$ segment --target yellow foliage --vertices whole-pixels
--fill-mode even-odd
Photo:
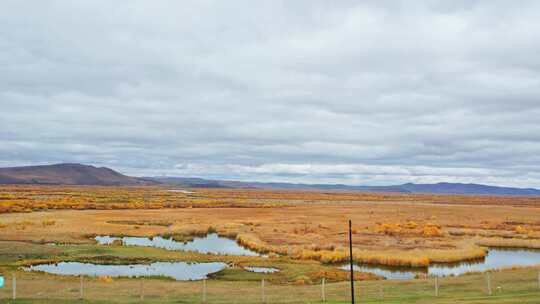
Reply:
[[[113,282],[113,278],[110,276],[99,276],[98,278],[97,276],[97,281],[105,283],[109,283]]]
[[[426,224],[425,226],[424,224],[422,235],[425,237],[438,237],[443,236],[443,234],[440,228],[440,226],[432,224]]]
[[[224,199],[218,195],[214,195],[212,191],[204,196],[187,195],[176,192],[168,192],[158,188],[143,187],[139,188],[125,187],[104,187],[80,188],[76,186],[49,186],[45,187],[39,186],[20,186],[5,186],[0,189],[0,213],[21,213],[39,211],[72,209],[73,210],[109,210],[142,209],[185,208],[218,208],[222,207],[265,208],[280,206],[281,203],[270,202],[253,204],[244,197],[240,199]]]
[[[414,229],[418,227],[418,224],[416,222],[412,221],[408,221],[405,225],[406,228],[409,229]]]
[[[514,232],[520,234],[527,234],[529,232],[527,228],[519,225],[515,227],[514,228]]]
[[[384,223],[382,224],[377,224],[375,231],[378,233],[380,233],[388,235],[394,235],[400,233],[402,229],[400,224]]]

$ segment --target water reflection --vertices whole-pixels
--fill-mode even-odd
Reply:
[[[280,270],[276,268],[268,267],[244,267],[244,269],[250,272],[261,273],[272,273],[279,272]]]
[[[439,276],[458,275],[469,272],[480,272],[493,269],[505,268],[515,266],[532,266],[540,263],[540,250],[514,249],[491,248],[488,252],[488,254],[484,260],[449,264],[434,264],[429,266],[428,270],[428,274],[434,276]]]
[[[456,263],[447,263],[433,264],[426,268],[400,267],[395,267],[380,265],[353,265],[355,271],[372,273],[390,279],[411,279],[420,275],[439,276],[459,275],[470,272],[481,272],[489,270],[512,267],[513,266],[532,266],[540,263],[540,250],[490,248],[485,259]],[[349,270],[349,265],[342,265],[339,269]]]
[[[227,264],[221,262],[199,263],[175,262],[157,262],[145,265],[140,264],[128,265],[102,265],[89,263],[69,262],[63,262],[55,264],[46,264],[36,265],[24,268],[25,271],[42,271],[48,273],[62,275],[74,275],[124,277],[159,276],[163,276],[172,278],[176,280],[199,280],[207,278],[209,274],[217,272],[227,267]]]
[[[106,245],[111,244],[116,240],[122,240],[123,244],[127,245],[153,247],[161,248],[169,250],[176,250],[193,251],[206,254],[208,253],[212,254],[246,256],[260,256],[260,254],[256,252],[240,246],[236,241],[224,237],[220,237],[217,233],[211,233],[203,237],[195,237],[192,241],[184,242],[179,242],[172,239],[165,238],[158,236],[152,238],[144,237],[121,237],[99,236],[95,237],[95,240],[100,244]]]
[[[382,265],[353,265],[354,271],[364,272],[368,273],[372,273],[387,279],[392,279],[396,280],[413,279],[418,275],[425,274],[425,268],[401,267],[394,267]],[[338,268],[345,270],[350,270],[350,265],[343,265]]]

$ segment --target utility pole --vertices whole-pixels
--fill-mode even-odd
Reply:
[[[321,286],[321,294],[322,302],[326,302],[326,298],[325,285],[325,279],[323,276]]]
[[[81,300],[83,300],[84,296],[84,286],[83,275],[80,275],[80,281],[79,298]]]
[[[144,279],[142,278],[140,279],[139,294],[139,298],[140,302],[143,302],[144,300]]]
[[[205,303],[206,303],[206,292],[207,286],[206,279],[203,279],[203,289],[202,302]]]
[[[261,291],[262,303],[266,303],[265,288],[265,282],[264,277],[261,282]]]
[[[352,241],[352,222],[353,221],[349,220],[349,243],[350,263],[350,275],[351,295],[351,303],[353,304],[355,303],[354,288],[354,275],[353,260]]]
[[[16,282],[16,276],[14,273],[12,276],[12,299],[15,300],[16,300],[17,296],[16,293],[17,295]]]

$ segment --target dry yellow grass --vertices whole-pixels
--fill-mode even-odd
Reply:
[[[199,235],[213,229],[220,234],[235,238],[244,245],[258,251],[285,254],[300,259],[313,259],[325,262],[339,262],[347,260],[347,219],[353,219],[354,258],[361,262],[394,265],[424,266],[432,262],[452,262],[485,256],[485,249],[479,246],[513,246],[539,248],[540,230],[540,198],[521,198],[495,197],[410,195],[299,191],[274,191],[226,189],[203,189],[191,194],[172,192],[159,188],[52,187],[13,186],[0,188],[0,210],[9,211],[0,217],[1,240],[26,240],[44,242],[88,243],[90,235],[132,235],[141,236],[168,235],[181,238],[188,235]]]
[[[540,249],[540,240],[536,239],[513,239],[491,238],[485,238],[476,242],[478,245],[492,247],[508,247],[523,248],[536,249]]]

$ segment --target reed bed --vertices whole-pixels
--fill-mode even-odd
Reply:
[[[364,250],[353,247],[353,258],[356,263],[369,264],[377,264],[391,266],[418,267],[426,267],[433,263],[449,263],[484,258],[487,253],[486,249],[475,245],[471,245],[465,248],[448,250],[411,250],[406,252],[393,250]],[[241,245],[258,252],[284,254],[297,259],[310,259],[319,261],[323,263],[341,263],[349,261],[349,252],[347,248],[337,248],[333,250],[316,250],[304,248],[300,246],[275,246],[266,244],[253,234],[238,234],[236,239]]]
[[[478,242],[475,243],[481,246],[492,247],[502,247],[515,248],[536,249],[540,249],[540,240],[536,239],[519,239],[511,238],[513,239],[501,238],[487,238],[476,241]]]

